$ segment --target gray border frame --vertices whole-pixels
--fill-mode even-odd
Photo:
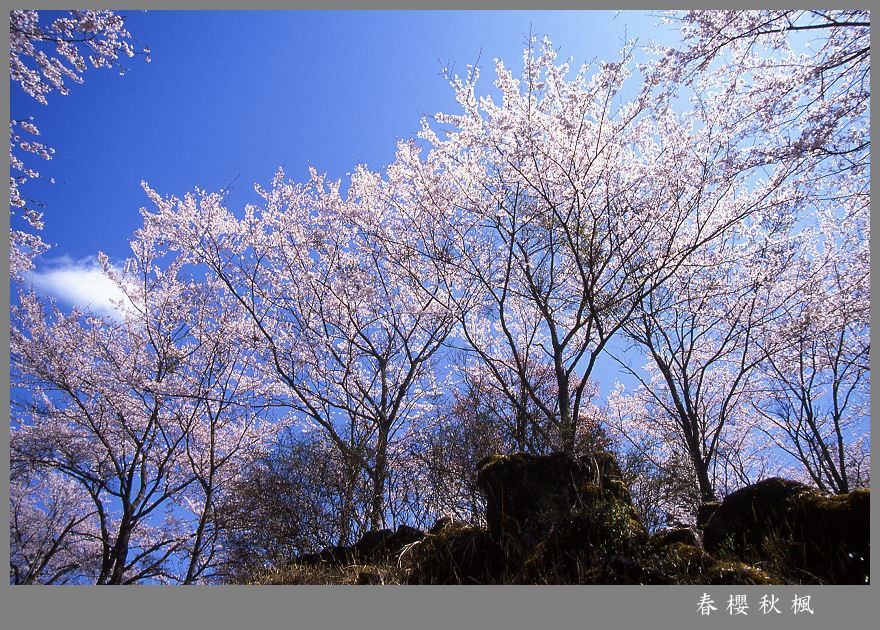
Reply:
[[[154,629],[158,627],[212,628],[414,628],[630,628],[664,627],[725,629],[777,628],[826,629],[837,623],[853,629],[873,627],[869,621],[877,586],[771,587],[667,586],[512,586],[428,587],[204,586],[182,587],[140,586],[118,589],[95,587],[16,587],[0,585],[0,625],[16,628],[107,628]],[[521,0],[443,1],[442,6],[420,0],[414,4],[397,0],[375,0],[362,7],[349,0],[327,2],[298,0],[294,6],[263,6],[258,8],[344,9],[349,8],[516,9],[530,8]],[[171,3],[150,1],[150,8],[227,9],[242,8],[228,1]],[[725,609],[729,595],[747,594],[749,606],[748,617],[730,617]],[[794,615],[789,608],[794,595],[810,595],[814,615]],[[781,614],[761,615],[758,602],[764,594],[778,596]],[[702,594],[708,593],[718,610],[710,617],[700,616],[697,609]],[[553,9],[618,8],[566,0],[554,3]],[[625,3],[627,9],[661,9],[663,4],[638,0]],[[9,410],[9,392],[7,387],[0,389],[0,407]],[[9,485],[5,480],[0,486],[0,498],[7,505]],[[0,341],[3,356],[8,358],[10,344],[5,333]],[[9,384],[8,364],[1,363],[0,381]],[[4,330],[8,330],[10,312],[5,307],[0,316]],[[3,448],[0,458],[8,480],[8,451]],[[0,294],[9,305],[10,287],[4,282]],[[871,510],[873,539],[877,523],[875,505]],[[66,8],[56,2],[44,2],[42,8]],[[766,3],[750,2],[742,8],[763,8]],[[3,229],[8,229],[8,215],[0,213]],[[8,245],[4,245],[3,265],[8,265]],[[4,559],[8,558],[8,544],[3,545]],[[8,529],[4,527],[4,540],[8,542]]]

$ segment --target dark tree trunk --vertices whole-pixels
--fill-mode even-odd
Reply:
[[[385,500],[384,502],[385,483],[387,475],[387,452],[389,427],[384,423],[379,428],[378,433],[374,466],[372,478],[373,484],[370,517],[370,529],[375,530],[382,529],[385,523],[384,510]]]

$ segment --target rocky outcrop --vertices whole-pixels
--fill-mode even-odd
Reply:
[[[681,543],[687,545],[696,547],[701,546],[700,537],[696,530],[690,527],[671,527],[659,530],[650,536],[648,543],[651,546],[658,548],[671,545],[675,543]]]
[[[523,558],[529,555],[539,543],[547,537],[555,523],[564,522],[577,510],[593,504],[595,491],[615,493],[628,503],[628,493],[620,480],[620,470],[613,456],[608,453],[601,452],[594,455],[574,456],[564,453],[541,456],[520,453],[506,456],[492,455],[478,463],[477,484],[486,499],[486,518],[490,534],[501,544],[507,555],[516,558]]]
[[[698,527],[672,527],[649,534],[640,519],[613,455],[602,452],[590,455],[557,454],[541,456],[520,453],[486,458],[478,465],[478,486],[486,499],[486,529],[454,522],[449,516],[439,519],[427,534],[407,526],[370,532],[350,547],[333,547],[297,559],[297,564],[350,565],[391,563],[406,574],[406,584],[691,584],[764,585],[790,583],[865,583],[869,575],[869,490],[859,490],[846,495],[828,497],[801,483],[778,478],[768,479],[730,494],[721,502],[704,505],[698,514]],[[380,566],[358,567],[357,584],[384,583]]]
[[[317,553],[306,554],[295,559],[292,564],[309,565],[322,563],[331,564],[367,564],[387,561],[391,557],[400,553],[405,546],[423,539],[426,534],[420,530],[406,525],[400,525],[397,530],[385,529],[366,532],[353,546],[330,546]]]
[[[869,490],[858,490],[848,494],[828,497],[803,483],[777,478],[770,478],[733,492],[715,509],[704,526],[704,545],[709,553],[746,561],[760,560],[772,564],[793,575],[800,583],[864,584],[869,576]]]
[[[703,528],[705,548],[711,552],[727,551],[738,554],[744,554],[760,550],[767,536],[786,524],[791,522],[793,515],[792,510],[800,498],[814,493],[810,487],[798,482],[779,478],[771,478],[743,488],[730,494],[717,507],[708,518]]]
[[[699,506],[696,517],[696,527],[702,529],[717,510],[721,506],[721,502],[707,502]]]
[[[633,504],[614,458],[608,452],[591,455],[574,456],[563,454],[544,456],[515,455],[489,458],[479,465],[478,485],[486,495],[488,531],[505,553],[506,562],[504,580],[508,582],[555,584],[670,584],[691,583],[757,585],[778,584],[782,581],[776,576],[747,562],[719,560],[704,551],[697,531],[688,527],[670,528],[649,536]]]
[[[495,584],[504,582],[509,565],[500,545],[487,530],[457,523],[450,523],[438,529],[412,548],[409,560],[413,567],[408,580],[410,584]]]
[[[580,501],[562,518],[554,522],[546,537],[536,545],[522,567],[521,580],[527,582],[568,583],[643,583],[649,580],[658,582],[634,559],[646,542],[647,534],[633,506],[611,489],[603,490],[592,484],[583,488],[579,496]],[[613,581],[606,581],[610,575],[615,576]]]

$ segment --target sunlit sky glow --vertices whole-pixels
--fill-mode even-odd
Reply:
[[[127,25],[133,37],[152,49],[150,64],[142,56],[124,60],[129,69],[123,77],[113,70],[87,69],[82,85],[73,84],[67,97],[53,92],[46,107],[26,96],[18,86],[11,86],[11,110],[14,117],[33,116],[42,133],[40,140],[57,149],[53,161],[32,163],[41,172],[41,180],[27,184],[22,192],[46,204],[43,239],[54,247],[36,263],[57,267],[64,259],[79,260],[104,250],[115,262],[128,254],[127,240],[141,222],[138,209],[149,204],[140,184],[143,179],[163,195],[182,195],[196,187],[215,192],[234,181],[228,204],[234,209],[254,200],[253,183],[267,184],[280,165],[291,179],[305,180],[309,166],[339,179],[361,162],[377,170],[392,161],[397,140],[415,137],[422,115],[457,111],[452,90],[441,74],[444,65],[463,75],[469,64],[479,63],[483,93],[490,91],[496,57],[510,67],[519,68],[527,34],[547,35],[559,50],[560,60],[571,56],[574,69],[594,59],[616,60],[626,36],[643,42],[671,33],[670,26],[653,27],[660,19],[643,12],[584,11],[376,12],[254,12],[126,11]]]
[[[32,100],[16,85],[11,86],[11,111],[14,118],[33,116],[44,142],[57,150],[52,161],[30,160],[42,177],[23,186],[22,193],[45,204],[43,240],[53,248],[35,260],[36,269],[26,280],[68,306],[89,307],[101,314],[109,313],[110,299],[119,297],[99,274],[96,256],[101,250],[118,266],[130,252],[127,241],[142,222],[138,209],[151,206],[140,184],[145,181],[161,194],[181,196],[197,187],[211,192],[230,186],[228,206],[238,212],[247,203],[258,202],[253,184],[267,185],[280,166],[292,180],[306,180],[310,166],[344,182],[359,163],[378,170],[393,161],[397,141],[416,137],[422,116],[458,111],[452,89],[443,75],[444,66],[463,76],[473,63],[480,67],[479,94],[491,93],[496,57],[513,69],[521,68],[523,49],[530,32],[539,38],[547,35],[558,50],[560,62],[571,57],[572,74],[584,63],[618,59],[626,39],[635,39],[638,45],[678,37],[675,29],[648,12],[580,11],[259,11],[255,12],[123,11],[131,36],[151,49],[151,62],[139,57],[124,60],[129,70],[123,75],[107,69],[87,69],[82,85],[72,84],[69,95],[50,94],[47,107]],[[614,379],[600,377],[604,390]],[[46,21],[53,12],[41,12]]]

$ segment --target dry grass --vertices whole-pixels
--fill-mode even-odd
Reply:
[[[333,566],[328,564],[308,565],[291,565],[279,570],[267,570],[256,575],[247,582],[252,585],[394,585],[405,584],[409,571],[395,565],[374,565],[358,564]]]

